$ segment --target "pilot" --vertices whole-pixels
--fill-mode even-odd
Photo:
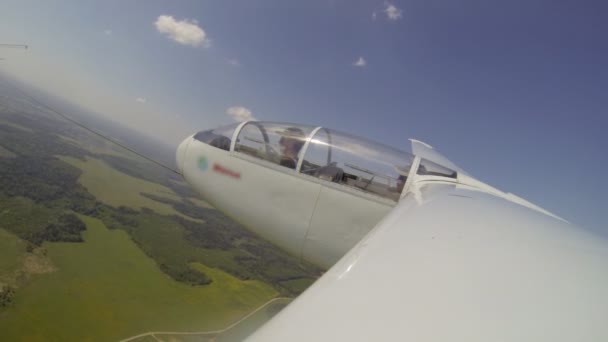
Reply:
[[[407,178],[405,175],[400,175],[397,179],[396,188],[396,192],[400,194],[402,192],[406,182]]]
[[[299,152],[303,146],[305,141],[305,135],[303,131],[299,128],[294,127],[290,127],[281,132],[281,137],[279,141],[279,145],[281,146],[281,155],[279,164],[288,168],[295,169],[298,162],[298,156]]]

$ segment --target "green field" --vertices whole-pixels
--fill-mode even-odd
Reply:
[[[133,243],[125,232],[120,230],[109,231],[100,221],[81,215],[87,226],[84,243],[45,243],[45,247],[56,268],[54,272],[40,275],[33,281],[18,289],[14,304],[0,312],[0,331],[4,340],[11,341],[25,340],[30,341],[71,340],[75,341],[98,340],[117,340],[149,331],[187,331],[218,330],[241,318],[276,295],[276,291],[270,286],[258,281],[242,281],[221,271],[198,264],[192,266],[202,270],[213,279],[213,283],[206,286],[190,286],[174,281],[160,271],[154,262],[150,259]]]
[[[8,120],[3,119],[5,118],[0,117],[0,125],[5,125],[25,131],[30,133],[34,133],[32,129],[15,123]]]
[[[281,296],[297,296],[309,282],[320,274],[319,270],[259,238],[206,203],[182,180],[163,169],[123,152],[116,147],[51,116],[11,109],[0,120],[0,208],[0,341],[115,341],[141,335],[141,341],[195,341],[204,337],[214,341],[239,340],[278,311],[271,305],[219,335],[222,331],[272,299]],[[212,331],[212,335],[183,335],[178,332]],[[174,332],[159,337],[145,334],[152,331]],[[160,148],[159,158],[171,159]]]
[[[0,229],[0,288],[4,285],[8,285],[15,286],[16,279],[16,272],[21,269],[24,259],[26,243],[13,234],[1,228]]]
[[[215,208],[208,203],[202,200],[192,197],[191,197],[187,199],[189,200],[194,203],[194,204],[203,208],[213,209]]]
[[[307,289],[307,288],[314,283],[315,279],[311,278],[299,278],[301,279],[297,279],[285,281],[281,282],[282,285],[287,287],[291,289],[295,292],[300,293]]]
[[[74,146],[85,149],[93,153],[98,154],[103,154],[126,158],[134,159],[137,157],[132,153],[127,151],[109,142],[97,139],[80,139],[80,140],[64,135],[59,135],[59,138],[65,142]]]
[[[115,207],[124,206],[139,209],[146,207],[164,215],[177,215],[191,220],[195,220],[176,211],[171,205],[159,202],[143,196],[139,193],[149,193],[158,196],[176,200],[181,200],[171,189],[162,185],[137,178],[131,176],[116,170],[100,160],[88,157],[86,161],[83,161],[70,157],[61,156],[60,159],[68,163],[81,169],[83,172],[78,181],[93,195],[99,200],[107,204]]]
[[[238,342],[242,341],[269,320],[293,300],[289,298],[275,298],[257,309],[253,312],[220,332],[209,332],[187,333],[180,334],[164,332],[157,332],[136,338],[130,341],[136,342],[157,341],[188,342],[192,341],[203,342]]]
[[[216,342],[237,342],[242,341],[269,320],[284,307],[290,303],[292,299],[282,298],[274,301],[265,306],[234,326],[218,335]]]
[[[15,154],[1,146],[0,147],[0,157],[4,157],[11,158],[16,156]]]

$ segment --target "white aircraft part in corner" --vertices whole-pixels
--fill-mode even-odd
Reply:
[[[514,195],[500,191],[469,176],[427,144],[412,139],[412,152],[408,153],[326,128],[291,124],[252,121],[194,134],[182,142],[177,151],[177,164],[186,181],[218,209],[262,236],[307,261],[329,269],[323,276],[278,315],[249,337],[248,341],[608,341],[608,241],[578,227]]]

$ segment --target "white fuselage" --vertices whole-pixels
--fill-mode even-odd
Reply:
[[[202,135],[198,139],[188,138],[178,148],[177,161],[186,181],[218,209],[290,252],[329,270],[291,304],[251,336],[248,341],[515,341],[608,341],[608,241],[572,225],[553,214],[512,194],[500,191],[469,176],[427,144],[412,139],[412,156],[409,167],[399,161],[408,155],[365,142],[358,145],[356,139],[330,130],[301,130],[308,135],[295,168],[273,163],[272,128],[281,125],[256,123],[240,137],[237,128],[234,133]],[[220,139],[210,144],[203,143],[204,137]],[[263,134],[256,135],[256,127],[267,128]],[[314,132],[327,132],[326,139],[318,135]],[[334,147],[323,154],[323,146]],[[234,147],[241,143],[243,153]]]
[[[392,201],[344,187],[285,168],[241,153],[222,150],[189,137],[178,148],[178,157],[184,177],[190,185],[215,207],[258,234],[304,260],[325,268],[330,267],[380,221],[396,204]]]

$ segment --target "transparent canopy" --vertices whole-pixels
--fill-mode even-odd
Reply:
[[[234,152],[243,154],[284,167],[286,172],[291,169],[300,174],[341,185],[364,192],[395,200],[399,198],[414,159],[413,154],[359,137],[322,127],[285,123],[251,121],[244,124],[239,130],[234,147]],[[216,129],[197,133],[194,138],[212,146],[229,151],[235,130],[240,124],[234,124]],[[423,158],[417,171],[418,175],[434,175],[455,178],[456,172],[443,166]]]
[[[359,190],[395,200],[397,200],[402,189],[413,160],[413,155],[391,147],[330,129],[320,128],[311,139],[305,154],[300,172],[329,181],[345,185]]]
[[[198,133],[194,135],[194,139],[195,139],[212,146],[228,151],[230,150],[231,142],[235,129],[238,127],[239,123],[223,126],[215,129],[198,132]]]
[[[457,178],[457,172],[451,169],[433,162],[426,159],[421,159],[417,172],[418,175],[425,175],[445,177],[452,178]]]
[[[313,126],[268,122],[263,122],[251,121],[244,125],[239,133],[235,146],[235,151],[268,161],[272,163],[284,166],[291,169],[296,169],[301,156],[304,151],[303,147],[314,128]]]

